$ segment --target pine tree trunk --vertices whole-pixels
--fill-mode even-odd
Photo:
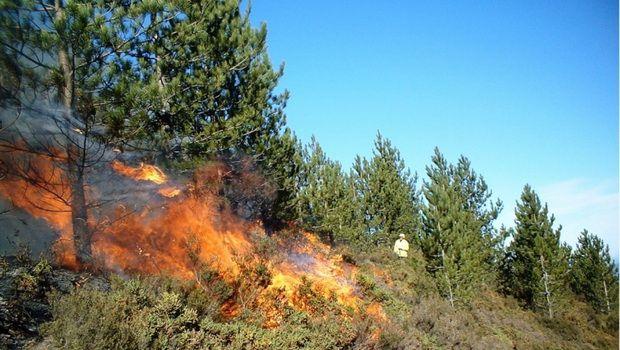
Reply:
[[[88,226],[88,216],[85,197],[83,168],[76,164],[77,162],[71,161],[69,165],[71,176],[71,202],[72,222],[74,243],[76,254],[78,261],[81,265],[89,265],[92,261],[91,238],[91,233]]]
[[[332,247],[335,245],[335,239],[332,227],[328,227],[328,238],[329,242]],[[327,201],[324,201],[324,208],[326,215],[326,219],[329,218],[329,209]]]
[[[63,77],[63,81],[60,87],[60,94],[65,122],[64,126],[66,130],[63,131],[66,138],[67,169],[71,192],[71,217],[73,233],[74,246],[77,260],[80,265],[86,265],[90,264],[92,260],[91,241],[91,234],[88,225],[88,221],[86,201],[84,187],[84,163],[86,150],[78,145],[77,140],[71,140],[71,125],[75,104],[74,72],[69,57],[69,50],[62,42],[58,52],[58,60],[60,69]],[[64,11],[63,6],[60,0],[55,0],[55,15],[57,19],[61,19],[64,15]]]
[[[442,259],[442,263],[444,271],[444,275],[447,283],[449,295],[449,301],[452,308],[454,308],[454,298],[451,283],[451,281],[448,275],[445,262],[445,253],[443,249],[442,249],[441,253]]]
[[[608,315],[611,311],[609,298],[608,293],[608,289],[606,283],[606,282],[603,278],[603,282],[605,297],[606,304],[607,310]]]
[[[540,257],[540,262],[543,273],[543,280],[547,305],[548,313],[549,318],[553,318],[553,314],[550,296],[549,283],[549,276],[547,272],[546,271],[544,264],[544,258],[541,254]]]

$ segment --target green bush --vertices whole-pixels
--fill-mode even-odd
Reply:
[[[5,257],[0,256],[0,277],[3,277],[9,269],[9,264]]]
[[[15,271],[18,271],[16,278],[13,281],[13,287],[19,299],[26,300],[41,299],[45,297],[45,293],[50,290],[50,279],[52,271],[52,268],[48,261],[42,256],[35,264],[33,260],[28,260],[28,263]]]
[[[76,289],[71,294],[53,296],[52,307],[53,320],[44,326],[43,333],[51,337],[55,346],[70,349],[145,349],[294,349],[298,348],[313,349],[338,349],[351,346],[358,337],[358,330],[355,325],[329,307],[331,301],[319,298],[317,294],[313,294],[309,282],[298,294],[316,307],[323,306],[322,313],[317,317],[287,307],[282,322],[278,328],[265,329],[257,322],[249,322],[244,317],[225,322],[209,313],[200,313],[188,305],[212,298],[222,301],[222,295],[212,294],[213,290],[200,289],[197,285],[194,292],[190,292],[184,284],[167,280],[147,279],[132,279],[125,281],[114,277],[110,292],[84,288]]]
[[[226,282],[217,271],[204,266],[197,269],[195,282],[181,281],[169,278],[142,277],[125,280],[112,276],[110,289],[105,291],[86,286],[64,295],[57,293],[51,295],[52,321],[43,326],[43,332],[58,348],[77,349],[103,348],[108,349],[428,349],[567,349],[616,348],[618,315],[600,315],[584,302],[576,300],[568,305],[553,320],[520,307],[515,299],[498,294],[490,287],[480,291],[471,303],[454,308],[438,294],[421,256],[414,251],[408,259],[395,259],[389,252],[378,250],[363,255],[350,253],[350,260],[357,262],[356,293],[360,300],[357,310],[339,305],[335,295],[325,296],[310,279],[302,278],[302,282],[291,295],[299,310],[291,307],[283,290],[268,289],[272,274],[264,257],[239,259],[241,274],[236,280]],[[44,260],[22,269],[16,280],[22,295],[41,295],[52,271]],[[367,315],[364,310],[370,303],[379,303],[386,316]],[[236,306],[236,312],[229,312],[228,305]],[[264,244],[265,255],[271,246]]]
[[[358,286],[360,287],[364,294],[370,298],[370,299],[382,302],[386,301],[390,299],[390,297],[386,289],[379,287],[373,277],[367,274],[363,273],[359,273],[356,277]]]

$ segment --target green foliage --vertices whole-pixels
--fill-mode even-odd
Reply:
[[[350,346],[355,336],[355,330],[347,321],[340,325],[336,319],[327,319],[322,322],[312,321],[302,313],[294,312],[289,317],[289,322],[273,330],[265,329],[239,322],[223,323],[217,323],[207,318],[201,321],[201,332],[205,334],[202,346],[205,349],[328,349],[341,349]]]
[[[398,150],[391,145],[390,141],[378,134],[372,159],[368,160],[358,157],[349,176],[343,172],[340,164],[328,158],[314,137],[304,152],[304,163],[301,174],[298,206],[302,223],[306,228],[316,232],[325,240],[331,243],[348,243],[363,246],[368,243],[390,245],[400,232],[416,236],[419,228],[418,195],[415,189],[416,178],[406,168]]]
[[[401,233],[416,236],[420,228],[419,215],[419,203],[418,194],[415,189],[416,175],[412,176],[398,150],[392,146],[391,142],[378,133],[374,144],[373,157],[369,160],[356,157],[351,176],[353,181],[357,196],[361,202],[361,220],[363,224],[363,231],[366,238],[374,244],[391,244]]]
[[[76,290],[65,296],[56,296],[52,304],[53,321],[45,325],[44,333],[52,337],[56,347],[75,349],[103,348],[108,349],[257,349],[338,349],[350,346],[356,338],[357,331],[353,324],[327,312],[320,318],[314,318],[303,312],[288,310],[281,327],[274,329],[265,329],[259,324],[242,319],[236,319],[230,322],[217,321],[214,315],[205,315],[188,306],[188,294],[181,289],[151,280],[123,280],[115,279],[110,293],[84,288]],[[205,303],[210,298],[221,298],[217,295],[209,294],[201,297]]]
[[[378,286],[375,280],[372,276],[365,274],[361,273],[356,276],[357,279],[357,283],[360,287],[363,293],[371,300],[382,302],[389,301],[390,297],[386,290]]]
[[[36,104],[38,110],[43,99],[51,106],[61,105],[70,126],[62,126],[62,134],[73,139],[85,137],[112,144],[120,150],[152,150],[151,154],[168,163],[196,164],[208,159],[220,158],[236,160],[249,156],[274,189],[273,197],[259,208],[261,217],[269,227],[296,218],[295,202],[301,157],[299,144],[291,131],[285,127],[285,107],[289,92],[276,93],[275,88],[284,68],[274,69],[267,54],[265,24],[253,29],[249,17],[249,8],[244,14],[237,0],[111,2],[98,0],[49,3],[36,1],[2,2],[0,8],[0,66],[10,73],[2,76],[1,103],[20,108]],[[88,154],[88,162],[79,166],[88,167],[100,160],[101,144],[95,143],[78,147],[82,155],[69,155],[77,160]],[[77,213],[84,222],[86,213]]]
[[[115,105],[133,118],[124,122],[127,128],[118,132],[134,133],[138,129],[146,137],[153,137],[172,157],[187,157],[213,155],[223,151],[255,150],[254,145],[261,142],[263,136],[277,133],[284,122],[283,108],[286,103],[287,93],[276,95],[273,91],[283,71],[273,69],[266,52],[266,25],[256,29],[251,26],[248,12],[243,13],[237,0],[206,0],[197,2],[173,1],[156,2],[148,11],[136,11],[126,24],[128,33],[140,33],[145,23],[149,23],[146,36],[151,40],[139,41],[131,51],[135,56],[119,57],[114,63],[124,69],[121,83],[108,92]]]
[[[297,218],[297,196],[299,188],[298,178],[302,167],[302,152],[300,144],[292,131],[287,128],[281,135],[277,133],[263,134],[261,139],[253,144],[245,146],[245,151],[254,155],[264,175],[275,188],[274,198],[269,206],[264,206],[261,213],[263,222],[274,228],[282,228],[283,223],[292,221]]]
[[[148,307],[152,307],[156,302],[152,295],[144,293],[138,281],[134,280],[125,284],[119,280],[111,293],[107,294],[96,290],[78,289],[69,296],[55,300],[52,304],[52,312],[55,316],[54,320],[43,328],[44,333],[54,336],[55,346],[73,349],[99,348],[122,349],[137,349],[140,343],[148,343],[149,339],[145,339],[149,334],[145,332],[136,332],[136,322],[146,322],[146,315],[142,314],[138,320],[128,318]],[[79,323],[74,321],[80,319]]]
[[[49,280],[52,272],[52,268],[47,259],[42,256],[35,264],[24,264],[25,267],[21,270],[14,282],[14,288],[20,298],[25,300],[43,297],[46,292],[49,291]]]
[[[299,195],[299,207],[301,220],[305,228],[314,232],[333,245],[337,242],[350,242],[359,239],[359,227],[355,194],[350,178],[342,172],[340,163],[333,161],[327,157],[313,136],[311,143],[304,151],[304,163]]]
[[[584,230],[579,237],[576,248],[571,258],[571,285],[574,292],[579,295],[583,296],[588,303],[597,311],[603,313],[617,313],[618,301],[618,272],[617,267],[610,255],[609,248],[599,237]]]
[[[387,313],[393,317],[400,320],[406,318],[409,312],[413,312],[411,305],[417,300],[437,292],[432,276],[425,270],[426,262],[421,253],[415,249],[411,250],[407,258],[396,260],[389,250],[377,249],[358,254],[360,262],[359,266],[360,270],[356,277],[356,282],[366,301],[370,302],[377,301],[383,305]]]
[[[33,96],[37,96],[38,102],[45,99],[49,102],[58,101],[82,122],[83,133],[90,134],[94,125],[103,120],[107,108],[98,109],[94,106],[102,103],[105,98],[103,90],[118,80],[118,73],[111,62],[116,58],[127,53],[135,42],[139,40],[138,36],[125,30],[125,20],[130,14],[146,10],[146,2],[132,3],[128,6],[123,6],[117,2],[95,1],[59,1],[57,4],[37,1],[3,1],[0,6],[0,41],[2,45],[1,65],[11,68],[13,85],[4,85],[14,87],[4,91],[11,96],[13,104],[20,106],[28,104]]]
[[[9,265],[5,257],[1,256],[0,257],[0,277],[4,276],[4,274],[8,271]]]
[[[32,270],[32,273],[39,278],[45,278],[50,275],[52,271],[52,267],[48,260],[44,257],[42,256],[35,265]]]
[[[194,309],[201,315],[208,315],[215,318],[219,317],[220,308],[223,303],[234,295],[234,290],[229,284],[224,281],[218,272],[207,266],[203,266],[199,271],[196,278],[199,288],[191,284],[184,287],[187,298],[186,302],[188,307]]]
[[[520,200],[515,211],[516,219],[516,225],[513,240],[507,250],[505,264],[504,277],[508,291],[528,307],[537,310],[544,310],[551,318],[555,312],[561,311],[567,299],[568,279],[570,248],[560,243],[560,236],[561,226],[557,229],[553,229],[554,215],[549,216],[547,205],[542,205],[538,196],[529,185],[525,185]]]
[[[108,118],[111,132],[123,148],[128,138],[159,151],[161,156],[174,162],[200,162],[204,159],[222,157],[228,160],[238,161],[244,157],[251,157],[261,173],[275,189],[272,200],[264,202],[259,209],[261,217],[267,226],[276,226],[282,222],[295,219],[296,180],[300,164],[300,149],[294,134],[285,127],[285,107],[289,92],[275,93],[276,84],[283,73],[283,67],[274,70],[267,54],[265,24],[256,29],[251,26],[248,11],[243,13],[237,0],[205,0],[196,2],[174,1],[157,2],[147,11],[136,10],[127,20],[128,33],[141,33],[145,22],[150,24],[143,35],[150,40],[142,40],[131,48],[131,55],[119,56],[113,61],[120,73],[117,83],[103,93],[113,106]]]
[[[264,304],[251,303],[235,317],[225,317],[223,308],[231,299],[240,304],[239,294],[263,288],[269,271],[259,260],[246,260],[240,281],[227,285],[215,271],[205,268],[197,273],[197,282],[152,277],[123,279],[112,275],[110,289],[97,284],[78,285],[68,294],[50,293],[52,319],[42,327],[48,346],[73,349],[105,348],[110,349],[310,349],[463,348],[508,349],[516,348],[549,349],[615,348],[617,344],[617,318],[596,312],[589,304],[574,300],[552,319],[524,309],[513,299],[485,289],[467,305],[454,309],[438,292],[431,276],[426,270],[424,256],[414,248],[407,259],[394,259],[388,247],[363,252],[351,247],[341,247],[358,267],[356,280],[360,302],[357,312],[340,306],[335,298],[318,293],[311,280],[305,278],[292,297],[303,306],[303,312],[287,305],[278,291],[264,294],[264,299],[281,317],[276,328],[265,328]],[[40,291],[55,290],[53,276],[58,272],[43,261],[7,273],[18,281],[35,279]],[[20,299],[25,305],[41,298],[45,293],[32,294],[24,290]],[[274,250],[267,240],[259,244],[258,255],[265,257]],[[370,304],[379,304],[385,315],[380,318],[365,311]],[[25,279],[20,276],[26,273],[31,276]]]
[[[471,169],[469,159],[461,157],[457,165],[449,164],[437,148],[435,150],[431,166],[427,167],[428,182],[424,182],[423,191],[426,202],[422,209],[423,229],[419,241],[429,263],[429,269],[433,272],[440,291],[453,305],[457,302],[467,302],[478,291],[486,285],[492,284],[495,279],[495,258],[503,237],[495,231],[492,225],[501,208],[501,202],[492,203],[490,199],[491,195],[484,180]]]
[[[416,187],[417,176],[408,170],[398,150],[378,133],[371,159],[357,158],[349,175],[324,153],[315,139],[305,150],[284,122],[288,92],[275,92],[284,67],[274,68],[267,55],[266,26],[252,27],[248,10],[244,12],[238,0],[160,1],[0,1],[0,107],[17,109],[34,105],[60,106],[75,126],[63,126],[66,139],[94,140],[92,147],[112,144],[122,150],[147,149],[166,164],[192,168],[216,158],[229,162],[234,172],[256,174],[260,181],[251,182],[252,192],[238,200],[251,208],[270,230],[296,219],[333,245],[350,243],[345,261],[354,262],[359,270],[356,279],[361,308],[376,302],[385,312],[385,319],[376,320],[363,312],[338,306],[335,295],[324,297],[307,278],[292,294],[304,311],[296,310],[283,302],[282,291],[268,289],[272,276],[269,263],[275,248],[268,239],[260,242],[254,256],[239,258],[240,277],[231,282],[197,258],[201,254],[189,239],[188,256],[194,264],[194,282],[149,278],[114,279],[110,291],[77,286],[70,294],[53,293],[55,273],[47,260],[31,261],[28,249],[17,254],[16,261],[24,266],[14,269],[4,260],[0,260],[1,297],[0,330],[10,329],[3,323],[16,315],[25,320],[49,294],[53,318],[43,329],[57,347],[73,349],[197,349],[486,348],[612,348],[617,342],[618,273],[602,240],[584,231],[571,261],[571,288],[590,304],[580,303],[567,293],[570,248],[560,244],[560,229],[553,229],[554,220],[528,185],[516,210],[516,228],[496,230],[493,225],[502,206],[464,156],[453,166],[436,149],[423,186],[424,206]],[[522,309],[510,298],[492,292],[504,238],[511,233],[513,240],[502,261],[504,288],[530,309],[545,311],[552,319]],[[81,180],[72,179],[72,195],[87,187],[81,176],[98,160],[85,156],[92,151],[83,146],[79,158],[67,148],[67,158],[83,159],[82,170],[69,169]],[[407,234],[414,243],[407,259],[394,259],[389,248],[399,233]],[[263,303],[271,303],[282,316],[277,329],[264,328]],[[237,318],[227,314],[224,306],[232,304],[240,308]],[[234,177],[223,192],[236,194]],[[72,217],[73,223],[90,222],[85,215]],[[240,204],[226,198],[231,206]],[[456,309],[452,303],[465,302]]]

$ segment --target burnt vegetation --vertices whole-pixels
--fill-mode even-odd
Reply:
[[[616,348],[618,343],[618,270],[604,241],[584,229],[575,248],[561,243],[562,230],[547,205],[528,184],[517,204],[514,227],[497,227],[496,219],[504,207],[464,155],[453,164],[436,148],[423,177],[410,171],[396,147],[379,133],[370,158],[357,157],[350,171],[327,156],[316,139],[303,146],[286,125],[285,107],[289,92],[275,92],[284,67],[273,68],[266,51],[266,26],[251,27],[248,9],[237,0],[171,1],[14,1],[0,1],[0,222],[3,226],[0,265],[0,346],[13,348],[128,349],[549,349]],[[411,248],[406,259],[392,254],[393,241],[404,232]],[[37,230],[52,243],[45,245],[23,233]]]

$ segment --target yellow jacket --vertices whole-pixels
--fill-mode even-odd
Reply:
[[[396,241],[394,245],[394,253],[398,256],[402,258],[407,257],[407,253],[409,249],[409,244],[406,239],[401,238]]]

